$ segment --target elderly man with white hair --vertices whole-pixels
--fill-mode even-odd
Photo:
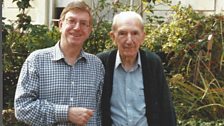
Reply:
[[[111,51],[103,52],[97,55],[102,61],[104,65],[105,69],[105,74],[103,91],[102,98],[102,120],[103,126],[176,126],[176,117],[170,94],[169,88],[167,84],[160,58],[153,52],[143,51],[140,47],[143,43],[145,38],[144,25],[142,17],[138,13],[131,11],[122,12],[114,16],[112,27],[112,31],[110,32],[110,36],[117,48]]]

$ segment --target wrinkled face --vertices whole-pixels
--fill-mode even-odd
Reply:
[[[117,23],[114,31],[110,32],[110,35],[113,41],[116,45],[117,46],[121,57],[127,57],[136,58],[138,52],[140,47],[143,42],[145,37],[145,33],[143,29],[143,27],[139,20],[135,18],[120,18],[122,19],[117,19],[119,20],[118,23]]]
[[[84,11],[78,10],[71,10],[65,14],[65,18],[59,22],[59,27],[61,34],[61,41],[63,45],[65,44],[71,46],[82,46],[84,42],[89,36],[90,35],[92,26],[90,24],[90,17],[88,13]]]

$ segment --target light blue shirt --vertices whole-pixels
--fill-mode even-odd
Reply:
[[[125,71],[121,64],[122,63],[119,54],[119,50],[116,57],[115,70],[114,68],[113,88],[111,100],[111,115],[113,122],[113,126],[147,126],[147,120],[145,115],[146,111],[146,108],[144,96],[144,90],[142,74],[142,69],[141,64],[140,55],[138,52],[138,57],[135,66],[129,71]]]

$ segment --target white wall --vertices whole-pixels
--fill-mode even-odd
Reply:
[[[30,15],[32,19],[32,23],[39,24],[45,24],[50,25],[52,22],[54,17],[54,13],[55,7],[63,7],[67,5],[71,0],[32,0],[31,3],[32,8],[28,9],[27,11],[28,15]],[[172,0],[172,4],[174,5],[181,1],[181,5],[186,6],[190,5],[192,6],[194,10],[201,11],[207,14],[213,14],[224,13],[224,0]],[[19,12],[18,7],[17,9],[16,3],[12,3],[12,0],[5,0],[4,3],[2,12],[2,16],[7,18],[7,22],[9,20],[16,20],[17,18],[16,16]],[[169,8],[169,7],[162,5],[158,5],[156,6],[155,7],[155,14],[159,15],[166,16],[170,13]],[[84,1],[92,7],[92,3],[98,1],[96,0],[86,0]],[[130,0],[119,0],[126,3],[130,5]],[[139,3],[140,0],[133,0],[134,4]],[[110,1],[112,0],[107,0]]]
[[[222,13],[223,15],[224,11],[224,0],[215,0],[217,1],[216,6],[216,13]]]
[[[10,22],[10,20],[15,20],[17,19],[16,15],[19,14],[19,9],[17,7],[16,2],[12,3],[12,0],[4,0],[4,3],[2,7],[2,16],[7,18],[6,21],[6,23]],[[37,6],[37,1],[39,0],[35,0],[31,2],[31,6],[32,6],[31,8],[27,9],[26,13],[31,16],[32,20],[32,21],[36,21],[36,16],[38,13],[36,12]]]
[[[58,7],[64,7],[73,0],[55,0],[55,6]],[[84,0],[87,4],[91,6],[91,1],[97,1],[95,0]]]

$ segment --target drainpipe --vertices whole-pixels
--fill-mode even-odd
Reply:
[[[45,0],[45,8],[44,6],[45,10],[45,15],[44,22],[47,26],[49,23],[49,19],[48,21],[49,13],[49,1],[47,0]]]
[[[47,17],[48,21],[48,26],[50,29],[53,24],[54,22],[53,18],[54,20],[55,14],[54,16],[55,12],[55,0],[49,0],[50,1],[47,0],[45,1],[48,1],[48,13],[47,11],[48,15],[48,19]]]
[[[130,12],[133,8],[134,4],[134,0],[130,0]]]

